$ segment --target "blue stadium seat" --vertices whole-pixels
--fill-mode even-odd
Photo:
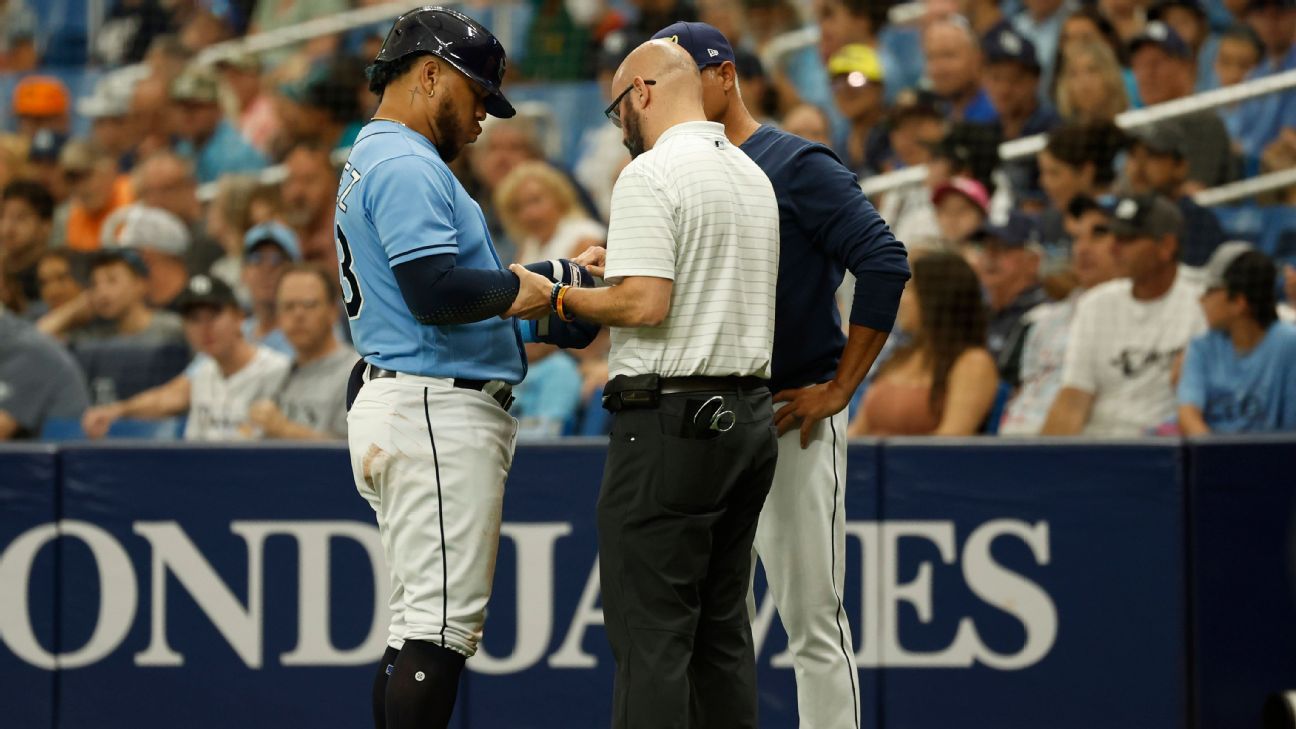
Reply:
[[[1013,392],[1013,388],[1008,382],[1000,381],[996,391],[992,407],[982,430],[983,435],[997,435],[1002,417],[1007,404]]]

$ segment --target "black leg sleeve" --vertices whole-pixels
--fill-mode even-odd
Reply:
[[[385,699],[388,681],[388,677],[393,670],[399,651],[393,647],[388,646],[381,659],[375,677],[372,690],[372,709],[375,729],[385,729],[386,725],[385,712]]]
[[[453,713],[460,677],[466,658],[460,654],[425,641],[406,641],[395,663],[395,667],[388,680],[386,694],[386,729],[446,729]]]

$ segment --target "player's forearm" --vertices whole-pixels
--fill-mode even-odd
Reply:
[[[190,383],[187,377],[182,374],[165,384],[139,394],[119,404],[117,417],[145,418],[161,418],[177,415],[187,411],[190,403]]]
[[[1183,434],[1187,436],[1196,436],[1209,435],[1211,431],[1199,409],[1193,405],[1185,404],[1178,407],[1179,426]]]
[[[655,283],[640,283],[643,279],[628,278],[620,284],[601,288],[569,289],[565,295],[564,310],[569,315],[608,326],[631,328],[659,326],[669,312],[669,301],[672,282],[665,279],[654,279]]]
[[[849,328],[848,339],[843,351],[834,380],[845,392],[854,393],[871,368],[884,345],[888,336],[888,332],[852,324]]]

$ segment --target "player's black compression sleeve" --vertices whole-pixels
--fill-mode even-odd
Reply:
[[[515,299],[519,288],[519,279],[511,271],[456,267],[456,256],[450,254],[422,257],[396,266],[392,269],[407,307],[416,320],[425,325],[456,325],[481,321],[504,313]]]

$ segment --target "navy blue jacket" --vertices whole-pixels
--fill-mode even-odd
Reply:
[[[906,252],[859,187],[858,180],[827,147],[768,126],[761,126],[741,147],[769,177],[777,197],[780,220],[780,257],[777,290],[771,386],[772,391],[826,382],[835,376],[845,342],[835,297],[846,269],[857,278],[849,322],[882,331],[892,330],[901,294],[910,274]]]

